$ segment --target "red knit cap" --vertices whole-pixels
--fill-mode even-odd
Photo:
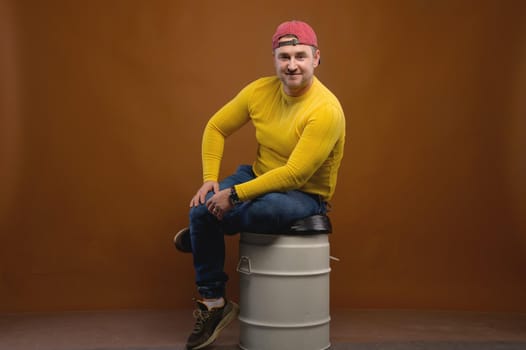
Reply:
[[[278,26],[272,38],[272,45],[274,50],[280,46],[279,39],[287,35],[293,35],[297,37],[297,40],[286,41],[281,43],[281,46],[288,45],[308,45],[318,47],[317,42],[317,38],[315,33],[313,29],[307,23],[300,21],[293,20],[282,23]]]

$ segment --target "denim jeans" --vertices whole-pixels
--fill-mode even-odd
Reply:
[[[317,195],[310,194],[296,190],[285,192],[271,192],[254,199],[240,203],[224,215],[223,220],[219,220],[209,212],[205,204],[190,209],[190,231],[193,254],[193,260],[198,291],[203,298],[217,298],[225,295],[225,285],[229,276],[224,272],[225,250],[224,234],[230,235],[241,232],[266,233],[278,233],[289,228],[294,221],[316,214],[325,214],[327,210],[326,203]],[[240,165],[236,172],[219,183],[221,190],[256,178],[250,165]],[[208,192],[206,199],[210,198],[214,193]]]

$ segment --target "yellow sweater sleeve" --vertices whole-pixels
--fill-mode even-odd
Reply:
[[[265,193],[277,191],[282,192],[290,190],[299,189],[312,193],[317,193],[328,199],[332,196],[324,191],[325,187],[335,187],[329,183],[332,181],[330,174],[317,183],[308,184],[317,170],[325,163],[329,163],[336,144],[340,139],[345,127],[344,120],[339,109],[335,106],[326,105],[312,112],[312,115],[308,117],[306,124],[286,164],[275,168],[246,183],[236,185],[236,190],[241,200],[252,199]],[[328,168],[332,167],[339,168],[339,159],[334,159],[334,164],[325,164]],[[324,185],[320,182],[329,182]]]
[[[245,124],[250,120],[248,109],[249,88],[247,87],[240,92],[237,96],[216,112],[208,122],[203,133],[202,146],[202,155],[203,181],[218,181],[221,162],[223,155],[225,139]]]

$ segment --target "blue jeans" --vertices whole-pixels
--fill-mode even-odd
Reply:
[[[225,286],[229,276],[224,272],[225,250],[224,235],[234,234],[239,232],[274,233],[287,230],[294,221],[316,214],[326,214],[327,209],[326,204],[318,195],[310,194],[296,190],[285,192],[271,192],[254,199],[240,203],[226,213],[221,221],[211,214],[204,203],[190,209],[190,231],[193,254],[193,260],[199,294],[204,298],[217,298],[225,295]],[[220,189],[230,188],[234,185],[246,182],[256,178],[250,165],[241,165],[234,174],[220,182]],[[214,193],[208,192],[206,199],[210,198]]]

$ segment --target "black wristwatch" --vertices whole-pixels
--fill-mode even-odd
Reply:
[[[230,200],[232,204],[234,206],[242,202],[240,201],[237,193],[234,186],[232,186],[230,192]]]

